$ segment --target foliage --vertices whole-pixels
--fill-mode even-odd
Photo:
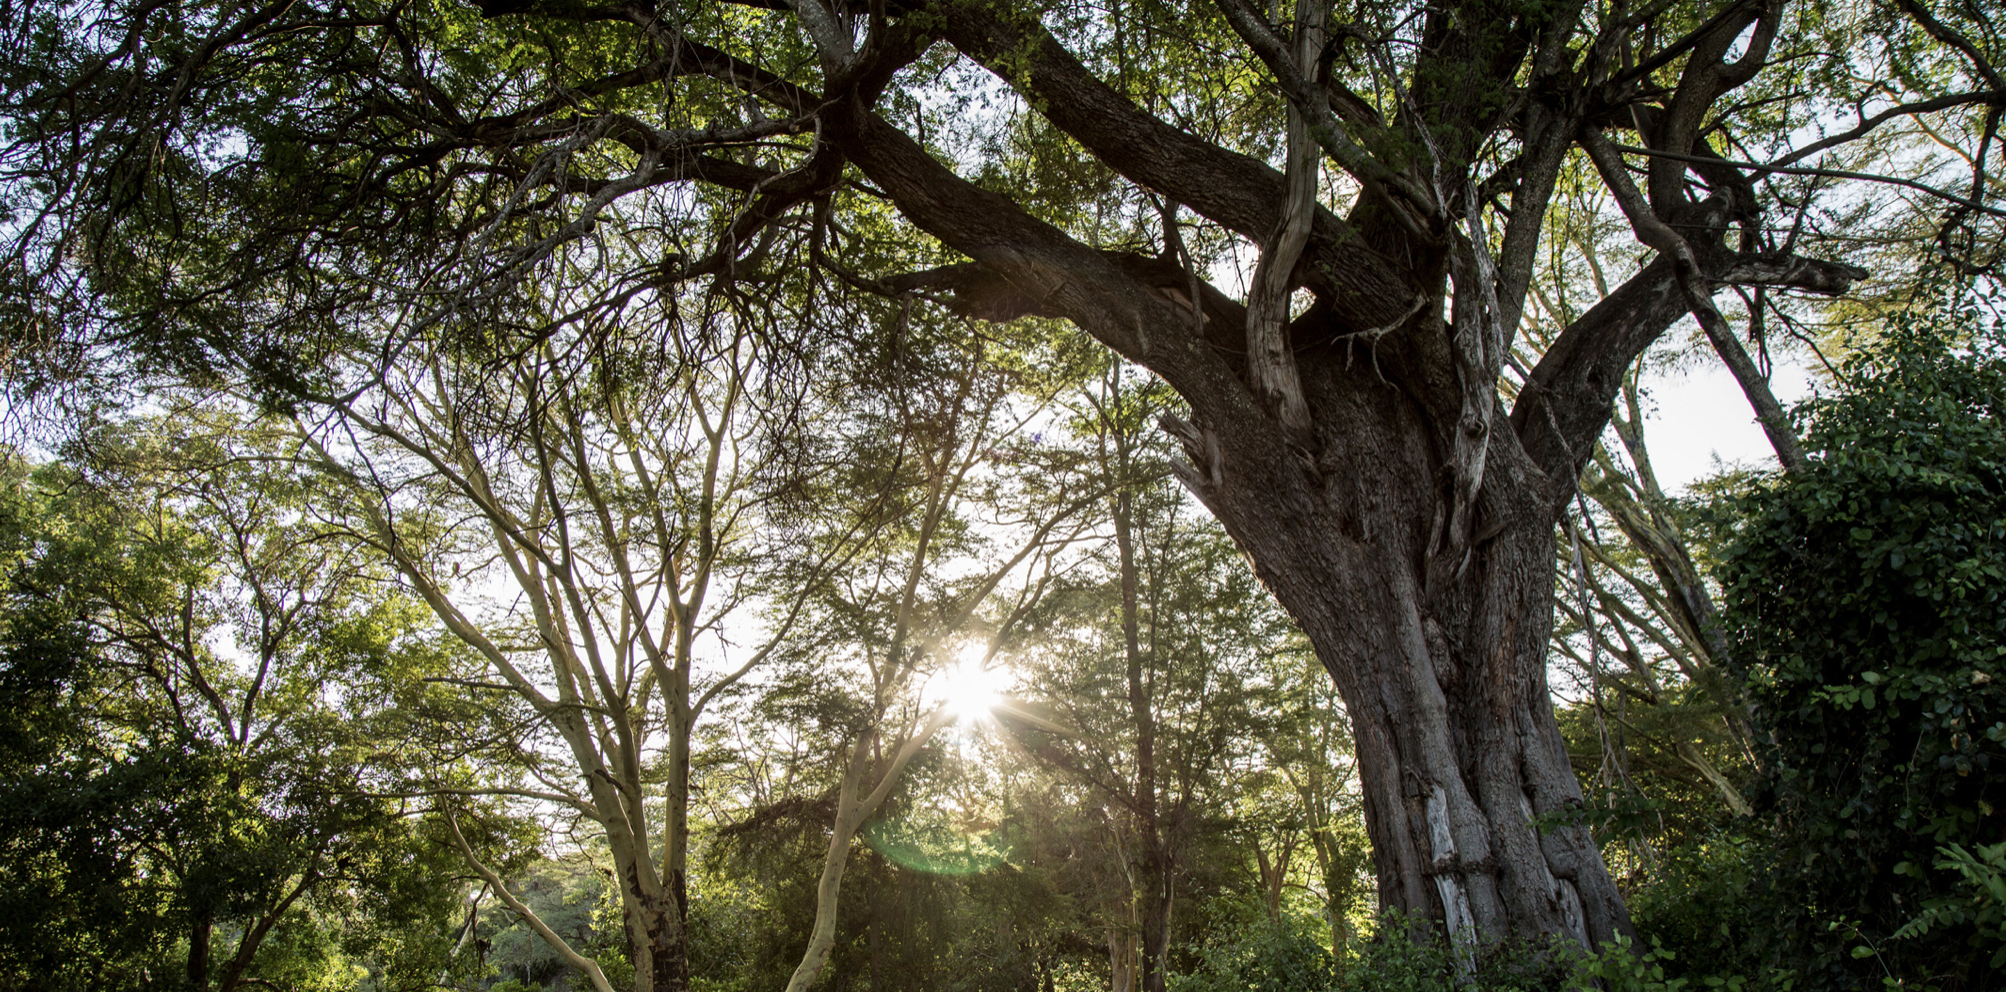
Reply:
[[[1679,962],[1706,962],[1715,967],[1755,974],[1765,967],[1761,962],[1787,960],[1805,935],[1776,928],[1775,905],[1789,898],[1787,883],[1775,878],[1771,839],[1763,825],[1744,820],[1718,826],[1708,833],[1662,851],[1649,880],[1631,896],[1630,905],[1640,940],[1674,951]]]
[[[1290,913],[1277,917],[1257,912],[1251,926],[1197,947],[1197,967],[1172,979],[1169,986],[1172,992],[1327,992],[1338,987],[1338,971],[1330,949],[1319,942],[1317,917]]]
[[[1884,243],[1977,241],[1985,202],[1948,220],[1883,199],[1722,155],[1902,170],[1910,186],[1944,185],[1972,161],[1974,197],[1991,196],[1981,166],[1999,123],[1986,49],[1953,39],[1990,23],[1960,9],[1948,27],[1905,4],[1661,4],[1639,21],[1619,5],[1366,3],[1343,9],[1342,41],[1311,59],[1322,3],[1280,23],[1249,5],[915,3],[870,10],[851,4],[310,1],[263,8],[221,0],[18,2],[0,34],[0,193],[8,213],[6,360],[60,380],[170,371],[294,415],[357,496],[350,535],[390,556],[457,544],[448,555],[399,562],[407,581],[494,662],[484,692],[503,682],[542,720],[517,767],[538,795],[603,828],[634,897],[633,931],[665,935],[653,971],[677,985],[688,734],[723,682],[693,686],[696,641],[728,647],[713,606],[769,603],[764,582],[711,589],[714,510],[783,545],[815,542],[701,483],[671,497],[641,479],[675,459],[622,439],[628,410],[689,410],[659,355],[602,353],[617,328],[655,344],[654,314],[706,299],[699,339],[744,316],[785,351],[815,352],[859,315],[1060,316],[1156,371],[1190,402],[1185,475],[1234,526],[1276,589],[1296,589],[1296,615],[1331,620],[1317,648],[1362,711],[1380,697],[1345,672],[1378,651],[1341,585],[1424,589],[1428,603],[1406,603],[1442,684],[1383,694],[1413,700],[1495,686],[1514,698],[1457,698],[1425,717],[1427,734],[1506,744],[1551,733],[1540,692],[1552,496],[1601,426],[1608,377],[1687,309],[1675,292],[1732,272],[1760,295],[1771,286],[1837,292],[1860,274],[1789,253],[1837,225]],[[1566,179],[1613,196],[1660,258],[1625,286],[1660,303],[1609,326],[1573,315],[1535,377],[1513,352],[1551,187]],[[909,590],[888,639],[883,598],[814,618],[877,676],[879,717],[903,678]],[[1254,242],[1277,281],[1278,317],[1252,320],[1197,275]],[[463,565],[498,576],[504,559],[535,621],[499,610],[496,625],[442,606]],[[1334,180],[1268,168],[1290,115],[1317,128]],[[1489,831],[1524,830],[1515,795],[1573,795],[1564,766],[1530,789],[1483,788]],[[1400,817],[1404,752],[1372,733],[1374,816]],[[1622,909],[1599,867],[1577,860],[1598,934],[1621,926]],[[1501,622],[1486,604],[1525,583],[1490,570],[1533,545],[1521,616]],[[1449,727],[1435,714],[1533,714],[1538,734]],[[1838,108],[1876,117],[1811,148],[1788,147]],[[1413,772],[1460,797],[1471,758],[1442,757]],[[1507,365],[1529,386],[1512,427],[1492,423]],[[554,466],[550,454],[618,464],[612,490]],[[1472,855],[1523,895],[1554,873]],[[1356,568],[1293,550],[1357,532]],[[846,428],[776,404],[794,436]],[[955,518],[938,535],[964,549],[983,544],[979,525]],[[898,558],[903,530],[861,555],[856,573]],[[1315,304],[1283,335],[1295,271]],[[1649,204],[1627,178],[1639,144],[1649,157]],[[1942,134],[1980,136],[1976,159],[1937,149]],[[479,457],[513,445],[515,469],[491,474]],[[1314,375],[1257,363],[1297,349]],[[1503,678],[1455,679],[1468,664],[1510,666]],[[861,769],[875,738],[851,724],[848,739]],[[714,370],[743,353],[735,343],[693,363]],[[627,555],[672,579],[634,582]],[[1431,899],[1419,883],[1382,889],[1388,898]],[[817,481],[841,492],[852,476],[833,466]],[[565,750],[580,758],[560,773],[539,758]],[[1513,910],[1557,922],[1530,897]],[[510,662],[542,654],[534,680]],[[1375,383],[1350,355],[1364,341]]]
[[[1992,953],[1984,966],[1996,971],[2006,964],[2006,842],[1967,849],[1958,843],[1938,847],[1941,856],[1934,865],[1937,870],[1957,871],[1967,886],[1963,892],[1926,900],[1921,914],[1892,934],[1894,940],[1922,937],[1935,928],[1968,928],[1971,932],[1970,942],[1982,958],[1988,950]]]
[[[361,976],[386,989],[452,972],[442,925],[454,899],[444,847],[397,800],[367,795],[381,752],[370,734],[383,726],[372,682],[393,672],[411,613],[339,558],[321,555],[284,479],[210,473],[202,486],[177,491],[175,476],[127,467],[95,481],[59,465],[29,472],[14,464],[5,496],[12,539],[0,657],[0,710],[41,725],[0,750],[0,987],[29,982],[34,988],[173,987],[183,975],[196,984],[266,981],[297,987],[350,986]],[[337,681],[350,691],[324,694]]]
[[[1569,992],[1604,990],[1608,992],[1671,992],[1711,990],[1726,992],[1787,992],[1796,987],[1795,979],[1786,972],[1773,969],[1766,979],[1753,980],[1740,973],[1715,974],[1704,971],[1682,975],[1677,954],[1653,938],[1651,949],[1639,953],[1635,944],[1626,937],[1578,958],[1567,988]]]
[[[1796,411],[1814,458],[1801,474],[1758,479],[1717,507],[1724,606],[1769,755],[1768,787],[1781,873],[1776,926],[1788,933],[1824,935],[1792,950],[1814,988],[1892,976],[1957,984],[1976,981],[1990,956],[1973,950],[1978,918],[1943,918],[1889,941],[1920,909],[1947,894],[1963,877],[1936,857],[1939,846],[1990,840],[2006,828],[1998,784],[2006,752],[2006,418],[2006,336],[1970,305],[1948,311],[1923,305],[1892,324],[1841,368],[1836,390]]]
[[[1061,554],[1082,531],[1039,531],[1019,607],[949,624],[1002,531],[1074,501],[1080,451],[985,434],[959,415],[1068,385],[1079,349],[1003,347],[1015,377],[967,378],[1014,331],[975,331],[959,319],[1066,316],[1184,396],[1180,475],[1223,514],[1300,617],[1331,620],[1317,648],[1363,713],[1379,699],[1454,696],[1420,731],[1497,744],[1540,737],[1552,493],[1602,428],[1604,383],[1720,279],[1741,285],[1752,334],[1810,311],[1782,291],[1839,292],[1861,276],[1792,248],[1905,264],[1920,243],[1995,267],[1984,160],[2000,124],[1987,14],[1890,3],[1660,4],[1639,21],[1621,5],[1360,3],[1314,65],[1271,54],[1317,19],[1243,4],[891,4],[629,4],[541,0],[0,4],[0,203],[8,212],[1,351],[17,396],[50,381],[194,383],[285,418],[347,492],[341,510],[311,483],[268,488],[303,535],[272,558],[213,565],[214,539],[173,512],[159,542],[61,541],[41,597],[8,615],[10,882],[64,883],[16,916],[44,949],[82,962],[197,959],[215,930],[269,981],[339,980],[330,920],[357,906],[420,931],[461,893],[438,879],[439,825],[392,801],[389,779],[460,813],[497,868],[585,952],[677,986],[683,910],[702,982],[772,988],[808,932],[813,865],[848,858],[850,796],[924,705],[910,682],[965,633],[1027,660],[1071,713],[1040,754],[1074,774],[984,777],[940,746],[919,756],[845,891],[828,984],[1020,984],[1105,956],[1117,986],[1139,935],[1198,939],[1217,981],[1277,987],[1322,974],[1309,933],[1272,929],[1309,898],[1326,902],[1332,968],[1350,960],[1363,871],[1333,707],[1304,686],[1303,654],[1218,531],[1158,540],[1187,523],[1180,492],[1107,472],[1144,549]],[[1777,749],[1799,748],[1774,787],[1808,878],[1849,857],[1827,895],[1912,875],[1915,893],[1988,878],[1978,861],[1922,860],[1996,827],[1984,786],[1999,737],[1989,668],[1915,655],[1857,672],[1807,651],[1766,654],[1744,643]],[[1597,798],[1566,820],[1564,766],[1531,791],[1485,787],[1488,832],[1523,828],[1517,796],[1540,794],[1547,825],[1684,836],[1701,866],[1742,856],[1706,832],[1719,804],[1738,811],[1739,709],[1714,680],[1670,664],[1706,625],[1617,574],[1641,559],[1613,553],[1587,573],[1562,649],[1584,642],[1595,704],[1570,727],[1604,759]],[[282,719],[168,721],[191,679],[225,682],[232,701],[266,686],[208,640],[258,613],[266,572],[357,578],[366,589],[267,654]],[[1607,326],[1534,270],[1554,185],[1577,192],[1586,226],[1635,231],[1662,258],[1594,297],[1660,300]],[[1339,594],[1345,581],[1413,561],[1426,598],[1397,607],[1432,657],[1417,687],[1358,676],[1382,600]],[[952,802],[962,839],[1036,838],[990,870],[948,880],[884,856],[898,816],[932,825]],[[610,849],[619,885],[543,891],[528,833],[495,826],[523,809],[582,832],[565,853]],[[1281,339],[1200,278],[1252,246],[1305,305]],[[1492,981],[1403,927],[1358,953],[1357,983]],[[1472,755],[1404,769],[1389,708],[1365,742],[1380,815],[1397,821],[1408,784],[1462,788]],[[1903,571],[1942,551],[1853,515],[1812,540]],[[1972,169],[1973,198],[1941,217],[1818,166],[1899,170],[1921,192]],[[1280,121],[1311,118],[1330,155],[1283,218]],[[1997,613],[1998,569],[1958,560],[1910,597]],[[1987,904],[1932,896],[1899,953],[1990,926]],[[1847,613],[1783,633],[1814,639],[1888,605],[1881,589],[1785,589]],[[472,665],[421,636],[393,582],[415,590],[487,660]],[[553,975],[559,950],[489,921],[496,960]],[[704,712],[742,717],[773,739],[692,755]],[[1961,519],[1897,485],[1874,509],[1915,530]],[[1913,903],[1863,910],[1824,902],[1800,910],[1884,935]],[[1670,986],[1656,950],[1597,963],[1607,982]],[[1221,893],[1257,897],[1269,922],[1239,938]],[[1342,568],[1292,553],[1328,536],[1366,550]],[[1627,752],[1665,783],[1643,800],[1608,756]],[[1814,147],[1789,147],[1838,109],[1862,120]],[[1312,371],[1260,370],[1245,330]],[[707,787],[711,822],[686,830],[692,764]],[[216,586],[196,621],[174,626],[175,595]],[[1308,229],[1315,244],[1301,267],[1270,232]],[[1536,734],[1482,727],[1485,713],[1532,715]],[[683,854],[692,831],[717,848],[694,879]],[[1603,933],[1623,917],[1608,885],[1590,906]],[[1523,611],[1498,623],[1493,591],[1524,587]],[[1626,643],[1678,625],[1660,658]],[[1938,724],[1905,753],[1909,709]],[[1755,597],[1782,572],[1748,555]],[[1600,626],[1593,616],[1643,606],[1644,622]],[[1140,407],[1118,411],[1124,435],[1150,432]],[[1825,738],[1784,735],[1787,719],[1823,723]],[[1847,562],[1792,561],[1835,582]],[[1650,204],[1626,176],[1647,155]],[[499,576],[524,609],[482,597]],[[1634,522],[1667,524],[1656,492]],[[1512,426],[1490,416],[1516,382]],[[362,556],[328,572],[325,546]],[[1733,899],[1703,884],[1685,906]]]

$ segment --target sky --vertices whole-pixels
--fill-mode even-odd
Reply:
[[[1692,483],[1738,464],[1749,467],[1775,468],[1775,456],[1732,374],[1710,355],[1686,369],[1664,370],[1647,382],[1646,391],[1656,409],[1646,414],[1645,441],[1661,484],[1669,494],[1677,494]],[[1772,389],[1785,408],[1811,394],[1815,382],[1803,362],[1778,355],[1772,377]]]

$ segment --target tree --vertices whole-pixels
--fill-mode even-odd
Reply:
[[[14,335],[58,375],[172,369],[249,377],[278,402],[319,385],[318,346],[357,339],[391,356],[411,338],[501,313],[516,296],[578,291],[604,304],[680,281],[743,283],[784,248],[807,263],[806,299],[879,294],[896,310],[933,301],[978,318],[1061,317],[1165,382],[1189,409],[1164,421],[1189,460],[1179,476],[1228,530],[1335,678],[1352,722],[1383,904],[1443,922],[1449,934],[1603,941],[1628,929],[1623,904],[1585,830],[1530,825],[1580,801],[1547,700],[1544,667],[1553,606],[1554,527],[1631,360],[1689,313],[1740,381],[1789,466],[1802,460],[1767,386],[1712,299],[1723,286],[1762,287],[1769,295],[1842,293],[1866,271],[1820,257],[1840,211],[1889,202],[1854,184],[1864,177],[1928,196],[1927,205],[1864,219],[1984,271],[2000,211],[1988,165],[2003,104],[1986,14],[1918,4],[1682,3],[1644,7],[1481,1],[1260,11],[1243,3],[1027,7],[976,0],[866,4],[801,0],[671,6],[482,0],[478,8],[330,0],[270,6],[218,3],[8,7],[6,196],[20,215],[9,274]],[[1653,259],[1556,333],[1542,356],[1518,354],[1556,178],[1570,166],[1601,185]],[[1244,303],[1212,287],[1213,263],[1241,244],[1258,250]],[[562,317],[490,324],[538,338]],[[127,344],[124,365],[76,360]]]
[[[953,693],[928,701],[918,689],[979,676],[1050,584],[1053,556],[1070,542],[1074,515],[1095,497],[1078,495],[1060,471],[1029,480],[1007,447],[1023,448],[1027,425],[1040,414],[1049,396],[1013,394],[1011,378],[985,355],[981,344],[964,348],[950,341],[929,349],[914,341],[906,358],[936,365],[928,377],[888,376],[881,393],[848,391],[859,422],[878,421],[885,429],[864,436],[895,443],[873,467],[885,474],[884,492],[896,508],[854,570],[829,577],[816,604],[831,661],[846,661],[860,687],[833,803],[833,818],[816,892],[814,923],[787,992],[809,992],[834,949],[843,881],[854,840],[898,787],[905,768],[946,725],[975,714],[958,711]],[[982,560],[961,582],[946,581],[942,569],[987,541],[969,532],[985,524],[1011,537],[1016,548],[1000,561]],[[956,644],[980,654],[956,665]]]
[[[1221,532],[1194,518],[1169,478],[1167,455],[1147,427],[1169,398],[1161,387],[1136,378],[1118,362],[1102,361],[1097,380],[1068,398],[1085,472],[1106,492],[1091,514],[1100,533],[1083,560],[1060,576],[1046,603],[1030,618],[1032,646],[1046,660],[1026,677],[1028,691],[1057,717],[1056,724],[1006,709],[1000,720],[1030,753],[1092,790],[1104,825],[1097,840],[1116,870],[1111,892],[1096,894],[1106,907],[1112,986],[1118,992],[1162,992],[1172,973],[1175,925],[1199,845],[1221,816],[1228,767],[1278,701],[1279,692],[1257,674],[1256,658],[1289,640],[1288,622],[1260,595]]]
[[[4,663],[5,709],[41,726],[6,749],[0,793],[0,868],[8,893],[0,984],[33,988],[184,987],[200,990],[325,979],[362,963],[380,979],[437,978],[448,966],[443,929],[458,887],[449,850],[404,803],[375,796],[392,705],[376,687],[397,685],[423,664],[422,613],[304,511],[314,488],[252,459],[232,463],[199,446],[168,455],[177,423],[160,420],[96,435],[87,472],[56,463],[10,479],[11,550]]]
[[[351,540],[390,566],[477,660],[459,681],[524,711],[525,729],[506,742],[509,782],[461,782],[454,760],[468,745],[453,739],[409,795],[431,798],[469,866],[501,901],[601,992],[611,992],[606,964],[541,919],[476,852],[470,799],[545,803],[602,834],[612,862],[636,989],[685,987],[690,746],[694,728],[715,701],[792,640],[811,592],[860,552],[880,521],[868,487],[860,496],[814,481],[831,449],[777,432],[776,424],[840,421],[827,407],[809,407],[791,363],[741,301],[721,292],[692,299],[658,296],[615,311],[592,334],[552,335],[526,348],[478,350],[439,340],[411,343],[394,362],[371,368],[366,355],[334,371],[359,380],[342,395],[298,403],[290,412],[297,457],[340,495],[326,504]]]
[[[1660,483],[1645,440],[1646,375],[1710,349],[1701,332],[1683,341],[1671,334],[1625,370],[1608,431],[1594,445],[1558,547],[1560,621],[1553,641],[1593,724],[1591,776],[1604,792],[1628,790],[1626,764],[1643,753],[1619,743],[1628,740],[1650,748],[1655,770],[1696,783],[1698,796],[1710,791],[1733,812],[1746,813],[1749,805],[1723,767],[1734,768],[1724,757],[1747,757],[1750,745],[1739,687],[1724,670],[1726,644],[1711,592],[1689,548],[1684,508]],[[1527,341],[1543,354],[1554,330],[1572,323],[1590,303],[1607,295],[1610,270],[1639,260],[1625,244],[1620,217],[1610,217],[1605,190],[1575,174],[1557,196],[1535,301],[1547,319],[1527,325]],[[1779,323],[1778,310],[1759,290],[1745,310]],[[1755,335],[1766,367],[1769,348],[1783,346]],[[1796,326],[1787,324],[1796,344],[1810,339]],[[1751,316],[1750,331],[1760,332],[1763,320]]]
[[[1315,658],[1306,651],[1284,651],[1268,656],[1266,677],[1281,690],[1283,711],[1274,715],[1241,788],[1253,796],[1252,812],[1238,814],[1252,832],[1271,834],[1275,841],[1270,853],[1262,853],[1259,839],[1253,840],[1264,901],[1271,923],[1283,924],[1285,888],[1293,882],[1288,864],[1297,846],[1306,841],[1329,928],[1329,943],[1334,962],[1342,969],[1356,951],[1362,926],[1372,914],[1369,845],[1364,834],[1349,737],[1344,733],[1344,713],[1332,686],[1315,682]]]

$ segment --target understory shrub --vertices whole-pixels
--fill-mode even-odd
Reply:
[[[1589,954],[1565,945],[1509,943],[1488,948],[1473,961],[1465,959],[1439,932],[1390,912],[1380,920],[1377,938],[1363,943],[1356,955],[1339,962],[1318,942],[1321,922],[1310,917],[1264,918],[1227,938],[1194,949],[1199,967],[1170,981],[1171,992],[1701,992],[1793,992],[1794,982],[1777,974],[1760,981],[1737,974],[1700,973],[1704,968],[1684,969],[1675,951],[1653,940],[1646,950],[1626,940]]]
[[[1755,480],[1720,506],[1719,576],[1735,665],[1744,673],[1768,768],[1759,802],[1773,850],[1759,873],[1725,850],[1703,853],[1700,871],[1668,882],[1677,895],[1643,916],[1692,950],[1754,956],[1753,963],[1796,970],[1807,990],[1934,987],[1950,992],[2001,987],[1984,908],[1958,901],[1984,869],[1943,854],[2006,837],[1999,772],[2006,771],[2006,337],[1996,321],[1962,312],[1909,314],[1840,368],[1836,390],[1795,410],[1811,463],[1801,472]],[[1768,913],[1769,940],[1752,938],[1756,921],[1722,890],[1741,877],[1745,902]],[[1744,931],[1713,939],[1704,928],[1737,923]],[[1729,868],[1717,882],[1698,877],[1724,863]]]

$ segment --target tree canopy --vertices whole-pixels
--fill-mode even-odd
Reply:
[[[9,3],[0,35],[0,194],[8,208],[4,332],[16,410],[57,410],[160,385],[290,427],[290,458],[338,484],[317,511],[396,574],[569,753],[582,779],[538,790],[630,842],[615,854],[636,982],[685,983],[684,813],[695,719],[739,678],[692,682],[704,609],[767,611],[759,663],[820,649],[868,674],[870,689],[847,703],[816,922],[794,984],[803,987],[833,953],[847,845],[946,719],[911,693],[957,639],[987,635],[992,653],[1033,613],[1093,497],[1093,470],[1009,441],[1092,374],[1080,346],[1096,341],[1169,392],[1156,421],[1179,449],[1166,468],[1221,525],[1331,677],[1348,717],[1380,904],[1443,927],[1465,966],[1504,939],[1605,945],[1633,928],[1590,824],[1546,680],[1555,608],[1556,522],[1589,486],[1624,475],[1599,442],[1640,358],[1687,320],[1741,386],[1787,474],[1811,471],[1807,449],[1766,381],[1772,335],[1813,341],[1834,321],[1879,321],[1900,297],[1858,290],[1932,271],[1971,281],[1997,275],[2001,186],[1991,167],[2006,96],[1992,11],[1982,5],[1755,0],[1618,3],[1009,4],[993,0],[604,3],[576,0]],[[1653,484],[1598,499],[1670,590],[1654,607],[1701,690],[1742,659],[1718,622]],[[515,644],[453,602],[454,568],[499,565],[523,596],[535,636]],[[1138,644],[1144,555],[1119,551],[1130,691],[1163,659]],[[1731,809],[1747,805],[1714,757],[1675,751]],[[1141,790],[1154,699],[1129,708]],[[984,568],[946,563],[1002,536],[1019,541]],[[1621,607],[1611,596],[1572,611],[1599,659],[1589,614]],[[978,493],[1012,507],[1006,520],[961,512]],[[444,805],[443,822],[473,866],[476,846]],[[1749,723],[1724,704],[1722,734],[1747,743]],[[655,732],[670,739],[662,768],[645,767]],[[549,681],[514,664],[536,653]],[[1116,537],[1138,519],[1117,503]]]

